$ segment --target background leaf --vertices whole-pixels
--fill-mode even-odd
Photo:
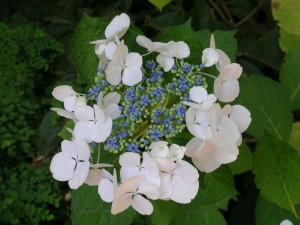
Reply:
[[[294,225],[299,224],[291,212],[280,207],[274,203],[270,202],[260,195],[259,195],[257,199],[256,206],[255,215],[256,213],[256,223],[257,225],[276,224],[280,224],[280,222],[286,219],[290,220]]]
[[[222,225],[227,225],[226,221],[223,216],[218,210],[214,209],[209,209],[211,210],[200,210],[196,212],[189,212],[186,214],[180,213],[173,219],[171,224],[174,225]]]
[[[154,210],[150,217],[153,225],[166,225],[171,224],[171,222],[174,216],[180,212],[180,206],[179,204],[172,201],[154,200],[156,201],[152,201],[153,207],[154,205]]]
[[[228,165],[230,166],[233,175],[239,174],[243,173],[252,169],[252,154],[248,146],[244,143],[240,146],[239,147],[239,154],[236,160]]]
[[[167,5],[171,0],[147,0],[150,2],[161,11],[162,11],[163,7]]]
[[[201,173],[200,178],[200,185],[198,193],[196,197],[190,204],[182,206],[183,209],[188,211],[191,210],[195,210],[203,208],[205,209],[212,208],[219,208],[226,209],[229,199],[235,199],[236,195],[236,191],[234,185],[233,177],[230,168],[226,165],[222,165],[221,167],[214,171],[210,173]]]
[[[292,146],[298,151],[299,154],[300,152],[300,137],[299,139],[300,135],[300,122],[296,122],[298,123],[293,123],[292,131],[290,136],[289,143]]]
[[[278,21],[280,27],[293,34],[295,34],[300,35],[300,16],[299,18],[300,5],[298,0],[272,0],[272,11],[274,19]]]
[[[268,78],[262,76],[252,75],[253,76],[244,77],[240,78],[240,95],[236,103],[240,104],[246,107],[251,113],[252,121],[249,128],[246,132],[258,138],[262,136],[265,132],[282,140],[288,140],[290,134],[292,123],[292,115],[290,112],[290,108],[287,104],[287,98],[280,84]]]
[[[282,28],[280,30],[280,34],[279,43],[282,50],[286,52],[290,50],[291,49],[295,48],[300,42],[300,35],[297,35],[290,33]]]
[[[284,208],[293,212],[296,217],[298,217],[295,207],[300,201],[300,194],[299,190],[300,180],[300,159],[293,148],[286,143],[270,136],[260,140],[253,158],[253,172],[256,174],[255,181],[257,185],[261,190],[261,194],[268,200],[275,203]]]
[[[300,109],[300,78],[299,67],[300,49],[300,45],[286,53],[285,57],[284,58],[284,62],[282,65],[280,72],[280,79],[282,83],[284,90],[288,93],[288,97],[287,102],[291,102],[292,108],[293,109]]]
[[[121,213],[116,215],[112,215],[110,210],[111,204],[103,202],[100,198],[97,191],[97,187],[92,187],[87,185],[83,185],[78,189],[72,191],[72,225],[97,225],[101,224],[110,225],[129,225],[135,216],[135,212],[132,208],[128,209]]]

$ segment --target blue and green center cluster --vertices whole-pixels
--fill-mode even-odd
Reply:
[[[115,91],[121,94],[121,100],[119,104],[122,113],[119,119],[113,121],[113,129],[110,136],[105,143],[105,149],[115,153],[126,150],[133,152],[137,152],[141,151],[152,142],[162,140],[166,140],[175,136],[183,131],[186,127],[184,120],[185,118],[186,106],[182,103],[185,101],[191,101],[189,97],[189,90],[194,86],[202,86],[207,89],[205,79],[198,73],[201,69],[200,66],[188,64],[181,61],[173,66],[172,70],[167,73],[163,72],[162,68],[152,61],[146,61],[143,80],[137,85],[130,87],[120,84],[116,86],[112,86],[106,81],[104,71],[100,69],[96,78],[95,83],[90,89],[87,95],[89,99],[97,99],[98,94],[102,91],[105,95],[110,92]]]

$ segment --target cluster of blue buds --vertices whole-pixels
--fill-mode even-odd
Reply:
[[[121,116],[114,122],[112,133],[105,143],[105,149],[111,152],[116,153],[123,151],[140,152],[143,147],[147,148],[147,144],[160,140],[169,139],[180,133],[186,128],[185,120],[186,106],[182,103],[185,101],[192,101],[189,97],[189,90],[194,86],[202,86],[207,89],[207,84],[205,78],[200,75],[201,65],[193,65],[180,61],[172,68],[171,73],[165,73],[162,68],[153,61],[146,61],[145,66],[146,70],[143,71],[145,75],[142,81],[137,85],[130,87],[126,87],[122,84],[115,86],[109,84],[106,79],[102,69],[99,70],[94,84],[90,89],[86,96],[91,99],[97,100],[97,96],[101,91],[105,93],[116,91],[122,96],[119,104],[119,108],[122,112]]]

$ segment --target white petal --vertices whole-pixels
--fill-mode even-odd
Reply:
[[[68,183],[71,189],[76,189],[78,188],[83,184],[87,177],[89,171],[89,167],[90,163],[88,162],[78,162],[75,171],[74,176],[70,179]]]
[[[106,95],[105,96],[103,99],[103,106],[105,107],[111,104],[119,104],[119,103],[121,99],[121,95],[116,92],[112,92],[110,93],[109,93]]]
[[[180,59],[187,58],[190,54],[190,50],[188,46],[185,42],[181,41],[180,41],[176,43],[177,51],[176,50],[176,55],[175,57]]]
[[[111,213],[114,215],[124,211],[125,210],[132,204],[132,195],[131,193],[127,193],[125,194],[120,196],[114,200],[112,204]]]
[[[160,192],[159,193],[160,181],[160,177],[158,177],[159,183],[157,184],[155,184],[147,179],[147,178],[140,182],[138,191],[137,193],[143,194],[147,196],[147,198],[155,200],[159,198]]]
[[[128,15],[124,13],[120,14],[122,15],[117,15],[110,23],[106,28],[105,31],[105,37],[110,40],[110,39],[114,39],[114,36],[117,35],[119,39],[120,38],[125,34],[129,27],[130,23],[130,19]]]
[[[157,163],[159,170],[165,172],[170,173],[177,167],[176,163],[169,159],[157,158],[155,158],[155,162]]]
[[[64,103],[64,107],[66,110],[71,112],[75,110],[76,106],[76,101],[75,103],[76,96],[70,96],[66,98],[65,97]]]
[[[66,99],[65,98],[69,97],[73,95],[76,95],[76,93],[71,86],[65,85],[60,85],[62,86],[58,86],[53,89],[52,94],[56,99],[62,102]]]
[[[140,166],[140,160],[141,162],[140,155],[137,153],[130,152],[126,152],[122,154],[119,158],[119,164],[123,167],[136,167]]]
[[[229,118],[234,121],[234,122],[237,126],[240,133],[244,132],[249,126],[251,122],[251,115],[249,111],[243,106],[239,105],[235,105],[231,107],[231,110]]]
[[[214,154],[211,151],[210,153],[206,153],[200,158],[192,158],[192,161],[195,166],[201,171],[204,172],[209,173],[215,170],[220,167],[221,163],[218,162],[215,158]]]
[[[156,49],[156,51],[165,56],[165,57],[172,58],[176,56],[177,46],[176,42],[172,41],[169,41],[169,42],[165,44],[159,43],[160,46],[161,44],[160,50]]]
[[[217,96],[220,101],[225,102],[231,102],[235,100],[235,99],[239,94],[239,82],[236,80],[227,80],[223,82],[221,88],[221,95],[219,96]]]
[[[219,59],[219,55],[215,49],[213,48],[207,48],[203,50],[202,55],[202,63],[205,67],[209,67],[217,63]]]
[[[95,105],[93,106],[95,114],[95,119],[98,121],[96,122],[104,123],[105,121],[105,115],[103,111],[99,106]]]
[[[116,104],[112,104],[108,105],[105,109],[104,107],[103,110],[105,114],[105,115],[111,117],[112,120],[119,118],[121,114],[121,110],[120,110],[118,105]]]
[[[286,220],[281,221],[280,225],[292,225],[294,224],[290,221],[286,219]]]
[[[230,62],[231,62],[229,57],[221,50],[220,49],[216,49],[217,53],[218,51],[219,56],[219,60],[217,64],[216,65],[217,70],[220,72],[223,70],[226,65],[230,64]]]
[[[136,195],[133,197],[132,206],[133,208],[142,215],[150,215],[153,211],[153,207],[150,201],[146,199],[140,195]]]
[[[208,96],[207,91],[206,89],[200,86],[195,86],[197,87],[192,87],[190,90],[189,94],[191,99],[196,102],[199,103],[203,102],[207,97]]]
[[[125,57],[127,56],[128,52],[128,47],[125,45],[124,44],[123,40],[118,46],[116,50],[110,63],[109,63],[105,72],[106,74],[106,78],[109,83],[113,85],[117,85],[120,83],[121,79],[121,73],[123,69],[125,61]]]
[[[51,108],[52,111],[54,111],[60,116],[70,119],[75,119],[75,116],[73,112],[70,112],[66,110],[59,108]]]
[[[141,171],[139,167],[121,167],[120,172],[120,177],[122,182],[123,182],[133,177],[143,175],[143,172],[145,171]]]
[[[125,66],[128,67],[133,67],[140,68],[142,65],[142,56],[140,54],[136,53],[129,53],[125,58]]]
[[[84,140],[88,143],[93,142],[95,139],[97,131],[96,129],[96,125],[94,122],[90,121],[84,122],[78,121],[75,125],[74,130],[74,134],[75,138],[80,138]]]
[[[114,197],[114,191],[113,182],[107,179],[102,179],[99,184],[98,187],[98,193],[103,201],[104,201],[109,203],[113,201]]]
[[[229,153],[225,151],[221,150],[223,149],[216,148],[214,152],[213,152],[215,157],[218,162],[222,164],[226,164],[234,161],[237,159],[237,155],[239,154],[235,153]]]
[[[112,119],[109,117],[108,117],[105,122],[106,123],[96,122],[96,128],[95,139],[94,141],[98,143],[103,142],[105,141],[110,134],[112,129]]]
[[[63,153],[71,158],[73,158],[77,159],[78,157],[78,147],[74,142],[66,140],[63,140],[61,143],[61,148]]]
[[[212,132],[213,136],[211,140],[217,147],[231,153],[237,153],[238,150],[236,146],[236,142],[238,141],[240,137],[240,133],[234,122],[227,117],[226,116],[222,116],[217,125],[218,126],[212,126]]]
[[[117,46],[115,42],[110,42],[106,45],[105,50],[105,55],[107,59],[112,60],[114,54],[117,48]]]
[[[160,194],[160,199],[166,199],[170,198],[170,197],[174,192],[174,188],[171,181],[171,174],[163,173],[161,173],[161,177]]]
[[[81,139],[76,139],[72,142],[76,144],[77,148],[76,150],[78,155],[78,160],[81,160],[88,161],[90,157],[90,151],[89,147],[85,141]]]
[[[216,49],[215,48],[215,39],[213,34],[211,34],[210,43],[210,48]]]
[[[132,67],[128,67],[124,69],[123,74],[122,80],[124,84],[129,86],[133,86],[138,83],[142,81],[142,72],[140,68]]]
[[[95,118],[94,114],[94,110],[91,106],[85,105],[84,106],[80,106],[76,107],[76,108],[74,112],[76,118],[80,121],[85,121],[94,120]]]
[[[203,149],[206,142],[207,141],[193,137],[186,145],[187,152],[186,150],[185,155],[186,155],[192,158],[197,158],[201,157],[202,153],[203,155],[204,153]]]
[[[177,163],[178,167],[175,169],[173,173],[181,177],[181,179],[185,182],[189,184],[194,184],[197,180],[198,182],[199,174],[197,170],[197,169],[187,162],[182,160],[179,160]]]
[[[153,42],[151,40],[144,36],[138,35],[136,39],[137,43],[141,46],[147,49],[147,50],[151,51],[153,47]]]
[[[53,178],[59,181],[66,181],[72,178],[73,177],[76,164],[75,160],[70,157],[70,156],[63,153],[64,152],[59,152],[53,157],[50,166],[50,171],[52,172]]]
[[[174,59],[170,57],[166,56],[162,54],[159,54],[156,58],[156,60],[159,64],[164,70],[166,72],[170,71],[175,63]]]
[[[153,158],[148,154],[150,153],[144,152],[143,155],[143,159],[142,166],[146,169],[148,174],[152,177],[157,178],[159,177],[159,171],[156,163]]]
[[[208,111],[201,110],[197,110],[190,108],[189,108],[186,113],[186,119],[187,127],[191,134],[200,139],[207,139],[211,137],[211,131],[209,117]]]
[[[184,182],[180,176],[176,176],[176,175],[172,177],[172,182],[174,189],[174,191],[170,198],[172,200],[179,203],[185,204],[190,203],[192,199],[194,199],[197,194],[199,188],[199,184],[198,180],[193,184],[188,184]]]
[[[118,198],[126,193],[133,193],[137,191],[138,187],[140,182],[143,177],[141,176],[136,176],[124,181],[117,189],[115,193],[115,198],[118,199]]]
[[[88,173],[88,175],[85,181],[83,182],[91,186],[97,186],[102,178],[103,178],[102,175],[101,171],[98,169],[90,169]]]

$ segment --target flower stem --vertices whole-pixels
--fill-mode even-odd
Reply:
[[[100,148],[101,144],[99,142],[98,147],[98,153],[97,160],[96,164],[98,164],[100,160]]]
[[[215,79],[218,78],[210,74],[202,72],[197,72],[202,75],[204,75]]]

